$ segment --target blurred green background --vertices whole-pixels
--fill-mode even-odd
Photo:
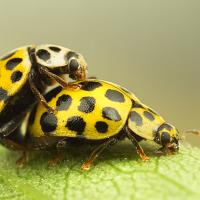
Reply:
[[[103,0],[99,1],[89,0],[72,0],[74,1],[60,0],[53,1],[47,0],[26,0],[14,1],[0,0],[0,22],[1,26],[0,33],[0,55],[17,47],[29,44],[40,44],[51,43],[65,46],[80,52],[86,57],[89,68],[89,75],[95,75],[102,79],[112,81],[124,86],[134,92],[143,102],[156,110],[168,121],[178,127],[181,131],[187,129],[195,128],[200,130],[200,76],[200,0],[170,0],[166,1],[156,0]],[[193,144],[200,146],[200,138],[188,134],[187,140]]]

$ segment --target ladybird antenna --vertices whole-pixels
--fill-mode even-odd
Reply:
[[[183,132],[186,133],[191,133],[195,135],[200,136],[200,130],[194,129],[190,129]]]

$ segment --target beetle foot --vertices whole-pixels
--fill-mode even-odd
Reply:
[[[70,91],[75,91],[81,89],[81,85],[77,84],[68,84],[67,89],[72,90]]]
[[[52,159],[48,161],[48,165],[49,167],[53,167],[62,162],[65,158],[64,154],[62,153],[60,154],[59,154],[55,157]]]
[[[81,169],[85,171],[89,171],[92,164],[92,163],[88,161],[84,163],[83,163],[81,167]]]
[[[22,168],[29,160],[29,156],[28,152],[23,152],[22,156],[16,161],[16,164],[17,168]]]

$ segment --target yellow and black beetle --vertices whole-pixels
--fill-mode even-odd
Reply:
[[[54,146],[62,146],[68,138],[80,139],[92,141],[101,141],[100,145],[96,147],[88,159],[89,160],[82,165],[82,169],[88,170],[96,157],[107,147],[126,137],[129,138],[136,147],[137,152],[143,161],[149,159],[138,142],[143,139],[152,140],[161,145],[163,151],[176,152],[179,148],[179,141],[178,130],[173,126],[165,122],[163,118],[141,102],[134,94],[119,86],[109,82],[94,79],[76,82],[81,85],[81,90],[69,90],[59,87],[52,90],[45,96],[49,105],[58,112],[52,113],[47,112],[44,106],[40,104],[34,108],[30,116],[26,135],[23,142],[20,144],[23,151],[27,151],[35,149],[42,149]],[[14,142],[17,140],[12,138],[4,139],[3,144],[14,147]],[[15,139],[17,134],[13,135]],[[17,143],[18,150],[20,148]]]
[[[87,66],[86,62],[82,55],[67,48],[55,45],[39,45],[37,46],[31,45],[16,49],[0,59],[0,138],[5,137],[18,127],[19,124],[23,119],[26,113],[36,100],[36,98],[46,107],[49,112],[53,112],[53,109],[47,103],[43,95],[47,85],[52,84],[52,80],[54,80],[64,87],[68,86],[67,82],[60,77],[64,74],[68,74],[72,79],[79,80],[84,80],[86,76]]]

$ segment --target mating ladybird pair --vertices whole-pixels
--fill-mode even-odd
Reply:
[[[144,139],[152,140],[160,145],[163,152],[172,153],[178,151],[179,147],[179,137],[177,129],[173,126],[169,124],[159,115],[147,106],[142,103],[134,94],[119,86],[110,82],[93,79],[85,79],[86,65],[83,57],[62,47],[44,45],[33,49],[35,50],[28,50],[26,55],[34,59],[28,63],[33,62],[35,67],[31,66],[34,70],[35,77],[40,77],[40,84],[46,81],[47,76],[55,78],[61,85],[53,89],[43,97],[44,89],[39,95],[33,88],[32,83],[29,79],[31,69],[27,73],[27,78],[23,85],[27,85],[29,94],[24,101],[29,100],[30,104],[27,102],[25,107],[19,108],[22,97],[19,95],[21,91],[14,84],[15,91],[14,95],[10,98],[3,100],[4,109],[0,112],[6,116],[7,124],[1,123],[0,131],[1,137],[1,143],[10,148],[17,150],[23,151],[23,157],[17,162],[20,164],[27,159],[27,151],[50,148],[64,148],[70,138],[92,141],[98,141],[100,142],[91,154],[86,162],[82,165],[82,169],[88,170],[95,159],[105,148],[116,143],[120,140],[127,138],[135,145],[137,152],[143,161],[149,159],[138,142]],[[62,88],[63,84],[63,80],[57,76],[64,73],[68,73],[73,79],[79,80],[70,85]],[[7,77],[16,71],[24,69],[25,61],[13,68]],[[6,66],[9,61],[16,58],[18,50],[8,58],[4,58],[5,61],[1,68]],[[10,121],[8,118],[9,113],[4,111],[5,107],[7,111],[15,108]],[[42,102],[32,106],[35,101],[34,95]],[[21,128],[26,122],[27,128],[24,133]],[[1,71],[1,77],[3,72],[8,74],[7,70]],[[32,110],[30,115],[27,114],[27,110]],[[63,155],[58,155],[58,158],[62,159]],[[24,120],[26,115],[29,120]],[[49,71],[46,73],[40,73],[45,71]],[[9,91],[4,88],[7,93]],[[3,130],[7,128],[9,131]]]

